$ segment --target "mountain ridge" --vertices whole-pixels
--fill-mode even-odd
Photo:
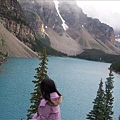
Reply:
[[[4,27],[0,22],[0,33],[2,33],[1,36],[3,40],[0,45],[0,50],[3,54],[7,54],[8,56],[15,57],[25,57],[30,58],[37,57],[37,53],[33,52],[32,50],[19,40],[5,28]]]
[[[4,1],[5,2],[0,2],[1,7],[0,10],[0,21],[6,29],[29,48],[37,52],[41,52],[42,48],[46,46],[47,52],[50,55],[56,55],[75,56],[80,54],[84,52],[85,48],[86,49],[92,50],[91,49],[101,50],[108,54],[120,54],[120,50],[119,48],[115,46],[115,37],[113,28],[106,24],[100,23],[99,19],[95,19],[90,17],[87,17],[87,14],[83,13],[82,9],[78,7],[76,3],[74,2],[71,3],[67,1],[68,2],[63,2],[59,1],[58,9],[60,14],[59,16],[54,2],[52,1],[34,0],[25,0],[27,1],[21,0],[8,0],[8,2]],[[65,22],[67,28],[66,30],[62,27],[63,22],[60,17],[61,16]],[[12,15],[8,15],[11,11]]]
[[[114,32],[113,28],[106,24],[101,23],[98,19],[94,19],[90,17],[87,17],[87,15],[83,13],[82,9],[77,6],[75,2],[69,3],[67,0],[67,2],[63,2],[59,1],[59,5],[58,7],[60,14],[65,21],[65,23],[68,27],[69,28],[65,31],[62,25],[62,21],[57,12],[54,2],[44,2],[44,6],[42,0],[39,2],[34,0],[34,4],[33,2],[32,4],[30,0],[28,4],[27,0],[26,2],[23,1],[19,3],[22,5],[23,10],[27,10],[26,9],[30,11],[35,12],[40,16],[41,20],[43,23],[45,29],[45,33],[47,34],[50,39],[51,44],[53,44],[53,42],[51,41],[59,41],[63,38],[64,34],[78,43],[78,46],[80,46],[78,49],[79,53],[78,52],[76,53],[75,49],[73,46],[74,55],[82,53],[80,52],[85,50],[83,49],[98,49],[102,50],[107,53],[112,54],[120,54],[120,50],[117,47],[111,48],[111,44],[113,47],[115,43],[115,39]],[[54,39],[54,35],[53,37],[53,39],[51,33],[49,30],[50,27],[52,32],[54,30],[59,37],[57,38],[58,40],[51,40]],[[58,47],[50,46],[54,49],[58,51],[61,51],[62,47],[61,49],[58,49]],[[81,44],[79,44],[83,42],[86,44],[86,47]],[[62,52],[68,55],[71,55],[67,52],[63,51]],[[89,37],[86,37],[86,34],[89,34]],[[55,44],[57,44],[57,46],[59,46],[59,42]],[[67,40],[64,37],[65,41]],[[91,43],[91,41],[94,41],[94,42]],[[67,45],[67,41],[65,44]],[[84,33],[83,31],[84,28]],[[18,0],[20,1],[22,0]],[[84,37],[84,41],[83,39]],[[82,51],[81,49],[82,47]]]

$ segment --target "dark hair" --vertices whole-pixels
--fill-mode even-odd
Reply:
[[[52,103],[50,99],[50,93],[56,92],[60,97],[62,95],[59,93],[53,80],[49,78],[44,78],[46,79],[43,79],[40,85],[40,87],[43,98],[47,100]]]

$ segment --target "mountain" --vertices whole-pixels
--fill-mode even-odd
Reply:
[[[59,4],[54,4],[54,2],[50,1],[49,2],[45,0],[29,0],[23,1],[25,0],[19,0],[20,3],[25,13],[27,19],[29,16],[28,11],[35,14],[36,16],[34,21],[30,21],[30,19],[28,20],[35,32],[38,36],[45,35],[47,35],[49,39],[49,44],[45,44],[45,45],[54,49],[60,52],[68,55],[68,56],[80,54],[86,49],[96,49],[104,51],[105,53],[114,54],[120,54],[120,49],[116,47],[115,46],[115,37],[113,28],[106,24],[101,23],[98,18],[96,19],[89,17],[84,13],[83,13],[82,9],[77,6],[76,2],[69,1],[65,2],[63,2],[59,1]],[[40,41],[43,43],[44,45],[44,41]],[[38,25],[39,23],[39,27],[38,29]]]
[[[30,50],[29,53],[31,57],[35,55],[36,56],[35,52],[32,51],[40,52],[45,46],[47,49],[47,53],[51,55],[59,55],[76,56],[82,53],[87,49],[88,50],[101,50],[106,53],[111,54],[120,54],[120,48],[118,48],[115,44],[115,37],[113,28],[106,24],[101,23],[98,18],[96,19],[89,17],[84,13],[83,13],[82,9],[78,7],[75,1],[70,1],[65,2],[59,1],[59,4],[56,3],[52,1],[42,0],[5,0],[1,0],[0,3],[0,25],[3,30],[8,32],[6,32],[0,31],[0,35],[1,45],[0,52],[2,51],[5,55],[6,53],[10,56],[18,57],[23,55],[17,55],[25,50],[28,51],[28,49]],[[9,47],[13,45],[18,47],[19,45],[18,50],[14,50],[13,47]],[[8,43],[7,37],[4,36],[11,36]],[[3,44],[5,40],[6,44],[4,47]],[[25,57],[25,54],[22,56]],[[32,53],[30,53],[31,50]],[[23,48],[26,47],[25,49]]]
[[[37,54],[34,52],[28,47],[18,39],[12,34],[1,24],[0,25],[0,38],[1,36],[0,45],[0,50],[3,54],[7,54],[8,56],[17,57],[28,57],[30,58],[37,57]]]
[[[30,49],[34,49],[34,44],[35,38],[34,31],[30,28],[23,11],[20,5],[17,0],[1,0],[0,3],[0,44],[0,52],[3,52],[1,53],[6,54],[13,57],[34,57],[38,56],[36,54],[33,50]]]

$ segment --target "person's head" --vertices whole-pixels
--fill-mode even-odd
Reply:
[[[40,85],[41,91],[43,98],[44,98],[49,101],[50,101],[50,94],[54,92],[55,92],[60,96],[62,95],[59,93],[53,80],[49,78],[44,78],[46,79],[43,79]]]

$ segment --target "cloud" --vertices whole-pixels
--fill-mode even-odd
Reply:
[[[105,23],[109,25],[115,29],[120,30],[120,24],[119,26],[120,20],[120,9],[119,4],[120,6],[120,1],[76,1],[79,7],[81,7],[84,13],[87,14],[88,17],[98,18],[102,23]]]

